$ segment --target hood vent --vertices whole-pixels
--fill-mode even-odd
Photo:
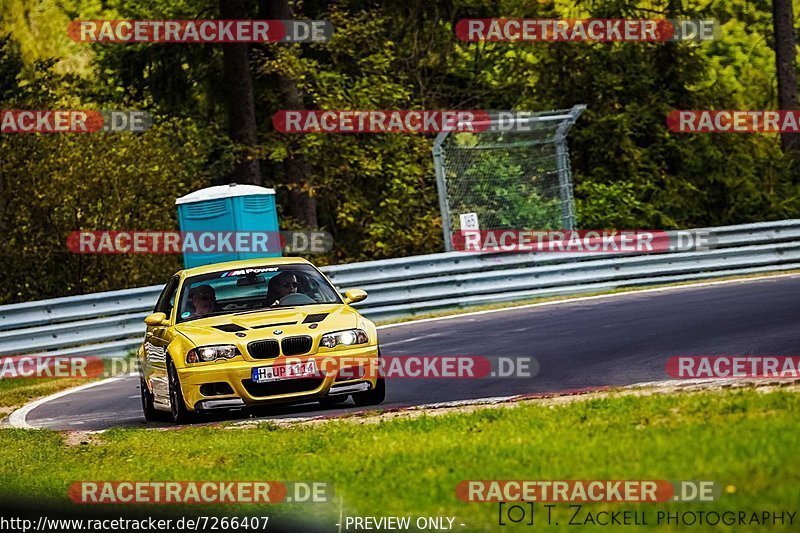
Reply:
[[[323,321],[327,317],[329,313],[319,313],[315,314],[310,314],[304,319],[302,323],[306,324],[307,323],[314,323]]]
[[[252,329],[258,329],[272,327],[284,326],[289,325],[293,325],[297,323],[295,321],[291,321],[289,322],[283,322],[277,323],[265,324],[254,326],[252,326]]]
[[[212,326],[216,329],[226,332],[239,332],[247,329],[237,324],[224,324],[222,325]]]

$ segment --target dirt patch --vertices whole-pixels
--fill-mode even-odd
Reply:
[[[101,445],[102,441],[98,432],[88,431],[64,431],[64,441],[67,446],[94,446]]]

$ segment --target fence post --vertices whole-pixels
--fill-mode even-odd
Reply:
[[[442,144],[447,135],[446,131],[437,135],[432,149],[433,155],[436,179],[442,223],[442,228],[445,250],[448,252],[452,251],[452,242],[450,214],[447,197],[447,187],[444,168]]]
[[[571,120],[560,123],[555,136],[555,146],[559,187],[562,204],[562,223],[565,230],[575,230],[575,215],[573,191],[567,141],[567,133],[571,127],[586,107],[585,105],[576,105],[571,108],[569,114]]]
[[[566,145],[566,139],[562,138],[556,141],[557,170],[562,209],[562,224],[564,229],[569,230],[574,230],[574,219],[572,190],[569,178],[568,161],[568,155]]]

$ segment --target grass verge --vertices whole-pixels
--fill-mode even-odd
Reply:
[[[606,510],[638,510],[645,513],[649,529],[668,531],[686,527],[656,523],[657,511],[711,511],[760,512],[798,511],[800,480],[796,456],[800,443],[796,414],[800,409],[800,394],[794,389],[759,390],[747,389],[645,396],[612,396],[558,405],[533,402],[517,406],[364,424],[356,421],[333,421],[324,424],[281,427],[269,424],[247,429],[211,426],[164,431],[113,429],[84,444],[70,445],[61,433],[7,429],[0,431],[0,479],[0,498],[7,501],[16,498],[68,504],[67,488],[78,480],[299,480],[332,482],[343,503],[343,515],[400,516],[451,516],[460,531],[498,530],[498,504],[462,502],[455,497],[455,486],[464,479],[631,479],[712,480],[730,489],[710,503],[626,504],[586,504],[582,512]],[[213,512],[230,515],[251,513],[312,518],[333,530],[341,509],[335,504],[290,504],[256,508],[213,507]],[[573,511],[565,504],[556,505],[551,526],[542,522],[545,513],[539,508],[538,529],[575,531],[568,523]],[[716,525],[691,527],[693,531],[742,531],[753,527]],[[800,513],[796,513],[794,525],[770,526],[770,530],[796,530]],[[588,525],[581,529],[610,531],[608,526]],[[175,514],[186,508],[168,506]],[[507,526],[501,529],[520,530],[530,528]]]

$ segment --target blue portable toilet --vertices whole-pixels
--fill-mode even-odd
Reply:
[[[228,184],[230,185],[214,186],[195,191],[176,200],[180,227],[183,232],[267,232],[268,252],[241,252],[236,250],[235,237],[231,241],[234,245],[232,251],[196,252],[184,252],[184,268],[235,260],[268,257],[281,257],[281,248],[277,237],[279,230],[274,189],[251,185]]]

